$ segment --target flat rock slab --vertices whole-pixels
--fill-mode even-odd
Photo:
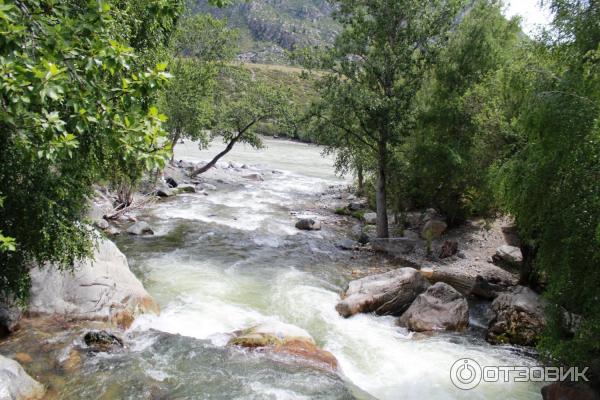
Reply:
[[[420,293],[424,292],[430,285],[417,270],[412,268],[400,268],[381,274],[368,276],[360,279],[351,281],[340,302],[336,305],[336,309],[340,315],[346,318],[358,313],[366,313],[373,312],[379,315],[401,315]]]
[[[372,249],[376,251],[388,254],[392,256],[399,257],[411,253],[415,249],[417,242],[416,240],[403,237],[401,238],[371,238],[370,241]]]
[[[452,265],[436,265],[425,267],[420,270],[421,274],[432,283],[443,282],[448,284],[464,295],[469,295],[473,294],[481,297],[490,299],[495,298],[497,294],[504,291],[518,283],[518,276],[492,264],[483,262],[471,262],[465,260]]]

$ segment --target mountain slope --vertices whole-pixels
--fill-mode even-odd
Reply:
[[[285,51],[308,46],[317,46],[332,43],[340,27],[332,18],[333,7],[325,0],[258,0],[240,3],[223,9],[219,9],[208,5],[206,0],[195,0],[192,8],[194,12],[207,12],[218,18],[227,18],[230,26],[240,30],[240,51],[239,57],[242,61],[260,63],[289,63]]]

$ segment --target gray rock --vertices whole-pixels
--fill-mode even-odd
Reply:
[[[18,362],[0,355],[0,400],[28,400],[41,399],[45,393],[45,389],[43,385],[31,378]]]
[[[126,258],[110,240],[100,239],[94,254],[94,260],[86,260],[75,264],[73,272],[61,270],[52,265],[33,268],[30,272],[31,282],[30,299],[28,311],[33,314],[55,314],[67,316],[74,319],[95,320],[108,320],[116,325],[127,327],[132,323],[135,316],[145,312],[159,313],[158,306],[146,291],[141,283],[130,270]]]
[[[261,174],[257,173],[251,173],[253,174],[244,175],[243,178],[254,181],[264,181],[264,179]]]
[[[139,221],[127,229],[127,233],[128,233],[132,235],[152,235],[155,233],[152,229],[149,224],[144,221]]]
[[[357,247],[357,243],[355,241],[348,239],[343,239],[345,240],[341,240],[336,243],[336,247],[343,250],[352,250],[356,248]]]
[[[295,226],[297,229],[304,230],[320,230],[321,228],[321,223],[318,221],[313,219],[307,218],[303,218],[296,222]]]
[[[363,220],[365,224],[371,225],[375,225],[377,222],[377,215],[375,212],[371,212],[369,213],[365,213],[363,216]]]
[[[374,312],[379,315],[401,315],[409,306],[419,294],[423,292],[429,287],[429,283],[424,279],[418,271],[412,268],[400,268],[381,274],[373,275],[351,281],[340,302],[336,305],[336,309],[340,315],[346,318],[358,313],[365,313]]]
[[[515,264],[517,265],[522,263],[523,259],[522,253],[520,248],[513,246],[507,245],[503,245],[498,248],[494,257],[494,260],[504,262],[511,264]]]
[[[465,297],[453,288],[445,283],[439,282],[429,287],[424,293],[421,293],[399,319],[398,324],[416,332],[431,331],[462,331],[468,326],[469,318],[469,310],[468,303]]]
[[[443,221],[436,219],[429,219],[425,224],[422,229],[421,233],[421,237],[425,239],[434,239],[439,237],[445,232],[447,228],[447,224]]]
[[[167,185],[162,185],[156,189],[156,195],[159,197],[170,197],[175,195],[175,193],[173,189],[168,187]]]
[[[93,224],[99,229],[104,230],[108,229],[110,227],[109,222],[102,218],[101,219],[95,220]]]
[[[367,204],[366,201],[361,201],[363,202],[350,202],[348,206],[348,209],[351,211],[358,211],[366,208]]]
[[[509,292],[501,293],[492,303],[490,310],[492,316],[486,337],[487,341],[494,344],[503,343],[508,343],[526,346],[534,346],[537,342],[542,331],[546,324],[544,311],[545,305],[537,294],[529,288],[521,286],[517,286]]]
[[[432,283],[441,282],[447,283],[465,296],[473,294],[490,299],[495,298],[499,292],[505,291],[518,283],[518,276],[492,264],[481,262],[470,262],[466,260],[461,260],[449,265],[431,265],[420,269],[421,274]],[[479,291],[485,285],[487,291]]]
[[[412,239],[402,237],[400,238],[371,238],[370,241],[372,249],[376,251],[385,253],[392,256],[399,257],[403,255],[411,253],[415,248],[417,242]]]
[[[121,234],[121,231],[117,228],[113,226],[110,226],[109,228],[104,231],[104,233],[108,236],[116,236]]]

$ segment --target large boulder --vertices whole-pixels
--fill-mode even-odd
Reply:
[[[518,276],[499,267],[489,263],[481,262],[472,262],[468,260],[462,260],[450,265],[433,265],[421,268],[420,273],[432,283],[443,282],[448,284],[466,296],[473,294],[486,299],[493,299],[500,293],[505,291],[509,288],[515,286],[518,282]]]
[[[519,247],[507,245],[503,245],[498,248],[493,258],[497,262],[502,263],[506,263],[512,265],[518,265],[522,263],[523,259],[522,253]]]
[[[399,319],[398,324],[407,328],[412,331],[420,332],[427,331],[462,331],[468,326],[469,318],[469,309],[467,300],[463,295],[450,286],[442,282],[438,282],[428,288],[425,292],[421,293]]]
[[[45,393],[45,389],[43,385],[31,378],[18,362],[0,355],[0,400],[28,400],[41,399]]]
[[[374,212],[368,212],[370,213],[365,213],[362,218],[364,223],[368,225],[376,225],[377,221],[377,214]]]
[[[366,200],[361,200],[363,201],[354,201],[349,203],[347,208],[351,211],[357,211],[365,209],[367,207],[367,203]]]
[[[295,225],[296,228],[302,230],[320,230],[321,228],[321,224],[319,221],[312,219],[308,218],[304,218],[299,220],[298,220]]]
[[[382,274],[367,276],[350,282],[342,300],[336,305],[336,309],[340,315],[346,318],[358,313],[365,313],[374,312],[379,315],[401,315],[420,293],[424,292],[430,285],[415,268],[400,268]]]
[[[34,268],[30,271],[31,283],[29,312],[33,314],[61,314],[75,319],[106,320],[125,328],[129,327],[137,315],[147,312],[159,313],[159,307],[146,291],[141,283],[130,270],[126,258],[112,241],[100,238],[93,259],[75,263],[73,271],[62,271],[52,265]]]
[[[334,355],[329,352],[319,348],[308,332],[296,326],[274,321],[270,321],[238,332],[234,332],[233,337],[228,344],[231,345],[254,349],[265,349],[277,353],[291,356],[295,359],[299,359],[318,367],[330,370],[336,370],[338,365],[337,361]]]
[[[371,246],[373,250],[391,255],[391,256],[400,257],[413,251],[417,243],[415,240],[403,237],[399,238],[374,238],[370,239]]]
[[[538,295],[528,287],[518,286],[509,291],[501,294],[492,302],[490,309],[492,316],[486,337],[487,341],[494,344],[503,343],[508,343],[526,346],[532,346],[536,344],[541,333],[546,323],[544,312],[544,304]]]

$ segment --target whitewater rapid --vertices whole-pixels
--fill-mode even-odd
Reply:
[[[318,232],[303,232],[293,228],[297,215],[314,215],[314,201],[333,185],[343,185],[349,182],[334,175],[331,158],[321,156],[319,147],[280,140],[266,140],[266,149],[258,151],[238,146],[220,165],[232,161],[263,173],[265,181],[226,185],[206,196],[198,194],[183,195],[156,205],[147,215],[157,234],[153,239],[126,239],[119,244],[149,292],[162,306],[161,316],[144,316],[137,320],[130,332],[139,337],[141,351],[156,344],[155,332],[165,332],[206,342],[203,352],[223,353],[229,332],[271,320],[281,321],[306,329],[323,348],[333,353],[339,361],[343,378],[327,377],[306,368],[275,365],[264,355],[240,353],[237,363],[211,364],[211,372],[231,379],[214,379],[213,387],[198,387],[187,379],[187,373],[175,371],[191,367],[169,351],[154,356],[162,361],[151,368],[153,376],[191,386],[200,392],[187,391],[187,398],[261,398],[270,399],[374,397],[380,399],[540,399],[539,385],[525,383],[483,384],[473,391],[462,391],[453,386],[449,378],[451,365],[458,359],[468,357],[486,365],[532,365],[536,362],[512,347],[490,346],[475,334],[445,334],[429,337],[418,337],[396,326],[393,318],[358,315],[348,319],[340,318],[334,307],[348,278],[348,256],[335,248],[334,242],[341,238],[339,230],[324,229]],[[207,160],[218,148],[198,151],[192,143],[176,147],[176,158],[191,161]],[[239,394],[236,382],[245,381],[244,394]],[[256,376],[248,369],[263,371]]]

